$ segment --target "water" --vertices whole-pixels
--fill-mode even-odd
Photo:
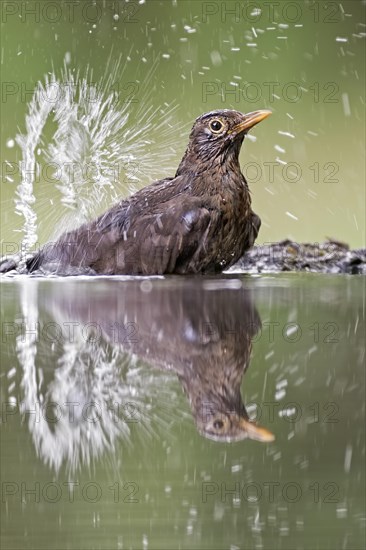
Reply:
[[[268,548],[362,548],[364,540],[365,507],[364,486],[364,365],[365,297],[364,278],[357,276],[292,276],[254,277],[224,276],[211,278],[94,278],[42,279],[19,277],[2,281],[2,320],[1,385],[2,419],[1,437],[3,546],[7,548]],[[234,418],[235,410],[247,415],[276,438],[271,443],[248,439],[227,442],[228,426],[212,441],[213,419]]]
[[[16,140],[21,150],[20,181],[16,190],[15,212],[23,218],[21,249],[23,258],[38,245],[36,201],[36,189],[40,179],[46,175],[46,181],[55,185],[57,193],[49,192],[48,200],[53,210],[58,206],[62,217],[55,220],[55,213],[51,210],[42,216],[42,225],[51,216],[56,224],[50,236],[54,238],[62,231],[74,228],[89,220],[97,212],[96,205],[108,205],[137,190],[137,184],[145,180],[148,172],[149,182],[158,178],[161,171],[171,158],[167,144],[176,128],[172,127],[172,117],[177,105],[167,104],[158,110],[148,105],[151,100],[151,90],[140,84],[139,88],[144,100],[142,105],[132,101],[121,104],[119,100],[118,79],[123,77],[124,71],[121,56],[114,63],[109,59],[103,76],[96,84],[88,66],[82,76],[68,67],[67,55],[59,76],[53,72],[38,83],[28,106],[25,134],[18,134]],[[160,133],[160,141],[152,154],[148,150],[152,140],[148,138],[153,128]],[[139,119],[139,126],[133,130],[128,123],[133,114]],[[147,84],[156,70],[156,62],[145,75]]]

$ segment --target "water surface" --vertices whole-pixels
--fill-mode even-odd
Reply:
[[[364,358],[365,300],[364,277],[289,275],[250,277],[236,274],[217,277],[119,278],[4,278],[1,285],[2,303],[1,398],[2,406],[1,451],[3,548],[151,548],[213,548],[356,549],[364,546],[365,503],[363,465],[365,448],[364,427]],[[234,415],[249,416],[264,432],[252,432],[251,437],[234,441],[246,433],[233,435]],[[275,441],[260,441],[262,433],[274,435]],[[229,415],[232,425],[224,425]]]

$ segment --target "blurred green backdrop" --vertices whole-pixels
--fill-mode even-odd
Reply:
[[[158,109],[151,119],[142,143],[135,137],[138,156],[134,184],[120,180],[116,194],[122,195],[155,179],[173,175],[187,143],[189,130],[195,118],[203,112],[218,108],[233,108],[244,112],[269,107],[274,115],[254,130],[255,140],[247,139],[241,154],[241,164],[252,189],[254,209],[264,222],[257,242],[270,242],[289,237],[301,241],[319,242],[328,236],[346,241],[354,247],[364,246],[365,213],[364,130],[364,69],[365,3],[358,0],[343,2],[211,2],[170,0],[49,2],[45,0],[24,2],[1,1],[1,72],[2,84],[1,113],[1,218],[3,243],[21,241],[22,218],[14,213],[14,201],[20,176],[14,168],[21,159],[21,150],[14,140],[18,133],[26,133],[25,119],[35,85],[53,71],[59,79],[65,61],[69,70],[84,76],[89,68],[89,79],[98,85],[120,58],[115,78],[105,85],[106,94],[114,92],[118,96],[117,109],[127,108],[129,115],[125,131],[146,126],[144,111]],[[67,209],[61,202],[57,185],[44,178],[42,173],[34,188],[39,241],[43,243],[65,227],[70,216],[78,221],[78,212]],[[101,201],[94,201],[88,215],[93,216],[115,200],[116,195],[105,192]],[[50,122],[36,147],[41,160],[43,148],[51,139],[56,128]]]

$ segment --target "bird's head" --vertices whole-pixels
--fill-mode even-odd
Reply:
[[[188,169],[190,162],[192,165],[201,162],[203,168],[207,167],[207,163],[213,163],[215,159],[224,160],[232,154],[237,160],[241,145],[245,136],[251,128],[269,116],[272,112],[268,110],[260,110],[245,114],[234,110],[222,109],[224,110],[217,110],[206,113],[197,118],[192,128],[188,147],[177,172],[177,176],[184,169]]]
[[[242,440],[247,438],[264,442],[270,442],[275,439],[274,435],[268,430],[249,420],[247,416],[234,411],[218,412],[207,416],[205,422],[198,422],[197,428],[204,437],[221,442],[233,442]]]

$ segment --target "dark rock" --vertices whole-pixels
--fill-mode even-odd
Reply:
[[[347,244],[337,241],[330,240],[323,243],[297,243],[289,240],[285,240],[280,242],[267,245],[261,245],[255,246],[244,255],[233,267],[250,273],[278,273],[284,271],[327,273],[366,274],[366,249],[350,250]]]

